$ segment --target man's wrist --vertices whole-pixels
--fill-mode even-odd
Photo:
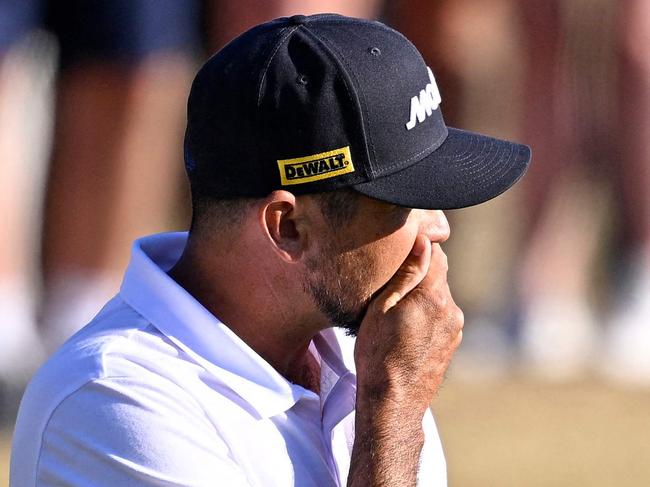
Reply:
[[[372,411],[374,416],[378,413],[399,415],[405,421],[409,419],[421,421],[424,414],[429,406],[429,399],[418,393],[419,389],[414,391],[412,387],[404,387],[394,382],[386,380],[375,383],[357,383],[356,406],[357,415],[365,410]]]
[[[348,487],[364,487],[377,485],[412,486],[416,484],[420,456],[424,442],[424,432],[422,426],[423,413],[419,412],[419,408],[409,407],[406,403],[390,397],[366,399],[357,403],[355,430],[355,443],[352,456]]]
[[[425,410],[414,404],[409,404],[404,397],[397,398],[388,395],[382,398],[370,398],[363,399],[357,396],[356,413],[356,432],[363,431],[371,432],[373,436],[377,435],[383,437],[398,437],[407,432],[411,439],[416,440],[421,434],[423,439],[422,422]]]

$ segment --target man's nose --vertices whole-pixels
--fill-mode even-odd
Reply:
[[[421,233],[423,233],[433,242],[441,243],[446,241],[450,235],[450,227],[447,219],[442,210],[430,210],[425,213],[427,213],[424,223],[424,227]]]

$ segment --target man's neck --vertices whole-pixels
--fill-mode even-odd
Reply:
[[[309,350],[310,343],[319,330],[308,327],[308,320],[300,319],[298,314],[292,314],[282,302],[278,302],[278,297],[283,295],[279,280],[264,279],[264,270],[258,267],[257,272],[245,272],[241,266],[246,264],[234,261],[230,255],[220,262],[216,258],[209,263],[187,248],[181,258],[168,273],[171,277],[266,361],[287,380],[318,393],[320,388],[320,366]]]
[[[321,371],[320,364],[312,354],[308,352],[305,356],[305,360],[303,365],[296,368],[290,372],[291,375],[285,377],[293,383],[299,385],[316,393],[316,394],[320,394],[320,375]]]

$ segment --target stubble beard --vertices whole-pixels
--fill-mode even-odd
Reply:
[[[311,297],[314,303],[333,325],[344,329],[347,335],[356,337],[371,299],[370,293],[364,289],[369,281],[368,277],[371,271],[368,264],[350,255],[342,255],[337,253],[332,248],[316,259],[307,262],[308,273],[303,284],[303,288]]]

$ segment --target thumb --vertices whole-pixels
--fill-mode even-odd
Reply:
[[[375,303],[384,313],[394,306],[401,300],[423,280],[427,274],[431,259],[431,242],[424,235],[420,234],[416,238],[413,246],[407,258],[386,285],[384,289],[375,299]]]

